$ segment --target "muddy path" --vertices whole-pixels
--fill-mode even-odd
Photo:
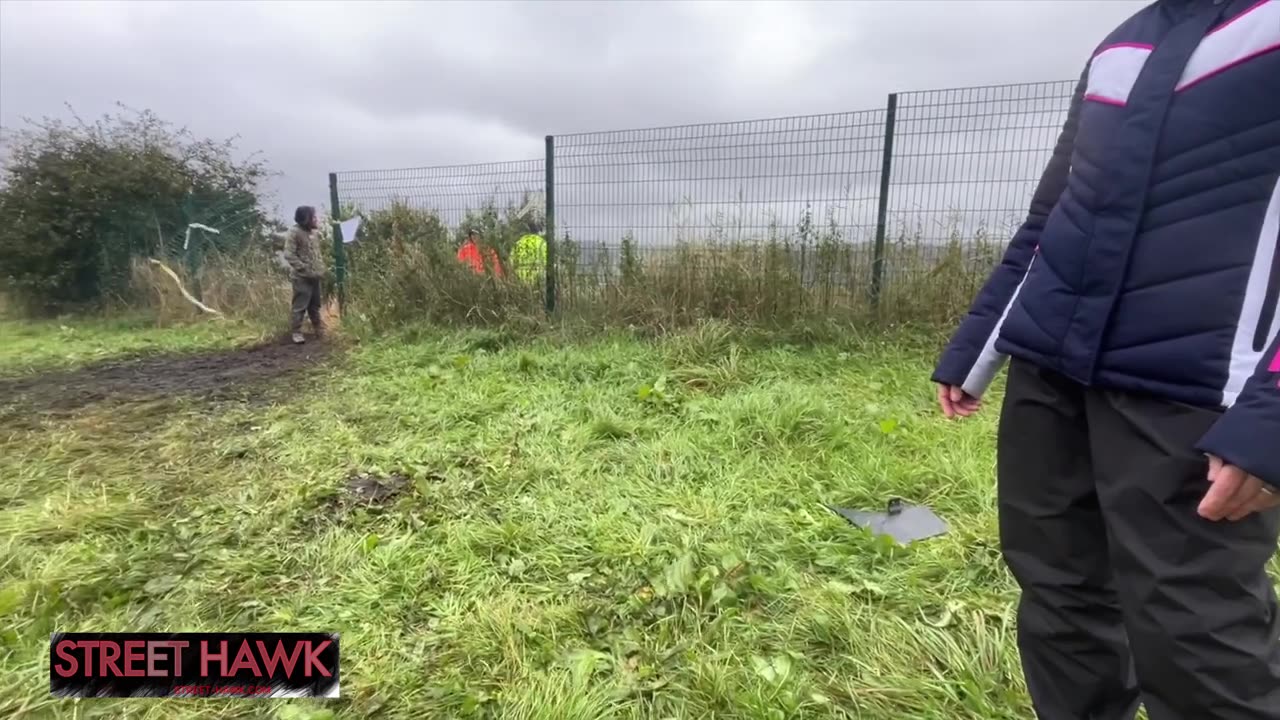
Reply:
[[[291,383],[300,382],[306,370],[329,361],[338,350],[331,342],[312,342],[299,346],[283,341],[274,341],[241,348],[186,354],[151,355],[114,360],[69,370],[61,370],[0,379],[0,422],[31,414],[67,414],[95,403],[127,401],[181,396],[212,400],[247,399],[274,389],[286,392]]]

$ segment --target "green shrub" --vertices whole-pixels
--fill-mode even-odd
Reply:
[[[242,246],[259,234],[266,220],[259,206],[259,186],[268,173],[257,161],[235,161],[232,143],[194,138],[184,130],[175,130],[150,112],[108,115],[93,124],[66,124],[51,120],[34,122],[15,134],[8,146],[0,188],[0,217],[6,219],[0,241],[0,288],[29,312],[59,310],[102,303],[123,297],[129,287],[132,259],[138,255],[167,256],[180,253],[188,224],[198,222],[221,230],[221,234],[199,236],[196,247],[226,250]],[[199,252],[193,252],[190,259],[199,261]]]

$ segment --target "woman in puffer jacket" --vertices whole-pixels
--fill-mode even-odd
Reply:
[[[1280,536],[1280,189],[1280,0],[1158,0],[1125,22],[1096,48],[1083,74],[1052,158],[1034,194],[1028,216],[941,357],[933,377],[942,411],[950,418],[972,415],[1004,359],[1011,357],[997,443],[1000,532],[1004,559],[1021,588],[1017,638],[1035,711],[1044,719],[1129,720],[1142,700],[1152,720],[1280,720],[1280,610],[1267,568]]]

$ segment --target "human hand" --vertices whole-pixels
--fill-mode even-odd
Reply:
[[[981,403],[981,399],[970,395],[958,386],[942,384],[938,384],[938,401],[944,415],[949,419],[957,417],[968,417],[979,410]]]
[[[1268,485],[1258,478],[1214,455],[1209,455],[1209,469],[1207,478],[1211,485],[1199,506],[1198,511],[1202,517],[1215,521],[1222,520],[1237,521],[1253,513],[1280,507],[1280,491]]]

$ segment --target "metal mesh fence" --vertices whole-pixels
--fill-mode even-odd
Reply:
[[[819,269],[814,257],[820,243],[866,244],[875,226],[877,187],[883,144],[884,110],[749,121],[556,136],[556,223],[568,252],[579,251],[582,260],[579,277],[605,283],[633,253],[645,267],[679,262],[694,272],[711,269],[698,265],[748,260],[742,249],[774,244],[791,257],[797,271],[811,278]]]
[[[492,208],[500,212],[512,206],[519,206],[529,197],[541,194],[544,190],[544,160],[538,159],[492,163],[383,170],[337,172],[337,191],[342,205],[366,214],[389,210],[395,204],[431,212],[449,226],[460,226],[468,217]]]
[[[926,296],[964,302],[986,276],[1021,219],[1065,117],[1073,82],[1064,81],[893,94],[884,109],[735,122],[561,135],[549,140],[545,160],[336,174],[336,195],[344,213],[385,214],[397,206],[431,213],[456,241],[482,216],[511,236],[529,229],[510,220],[514,208],[538,206],[547,198],[546,218],[553,227],[557,296],[570,302],[639,277],[677,276],[685,286],[708,277],[719,284],[728,274],[752,280],[763,294],[771,283],[788,282],[809,306],[818,291],[823,308],[885,296],[885,304]]]
[[[971,294],[998,260],[1008,240],[1025,217],[1032,192],[1043,171],[1063,123],[1075,82],[1053,82],[902,93],[897,100],[888,202],[885,283],[919,283],[923,274],[932,274],[943,261],[962,263],[962,272],[948,273],[949,281],[963,284],[961,292]]]

